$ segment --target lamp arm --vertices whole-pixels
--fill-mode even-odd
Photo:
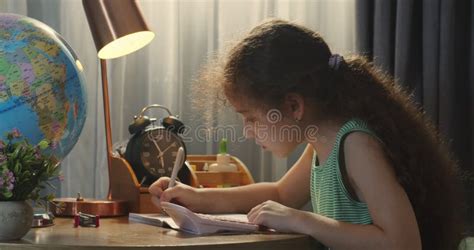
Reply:
[[[102,87],[103,95],[104,120],[106,136],[106,142],[107,158],[109,178],[109,191],[107,196],[108,200],[112,200],[111,189],[111,182],[110,177],[112,170],[112,154],[113,156],[112,147],[112,136],[110,114],[110,109],[108,87],[107,71],[106,60],[100,59]]]

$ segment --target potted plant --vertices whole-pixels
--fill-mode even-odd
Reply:
[[[6,134],[6,140],[0,140],[0,240],[15,240],[21,238],[30,230],[33,216],[33,210],[29,202],[33,202],[36,205],[46,206],[49,201],[53,199],[53,195],[49,194],[41,194],[40,191],[48,185],[54,188],[49,181],[57,177],[59,173],[59,169],[58,165],[54,158],[45,153],[49,147],[54,147],[46,140],[42,140],[36,145],[30,144],[28,140],[22,136],[18,129],[14,129]]]

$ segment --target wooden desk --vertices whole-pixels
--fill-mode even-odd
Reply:
[[[162,249],[253,249],[270,249],[274,250],[283,249],[313,249],[317,249],[318,245],[311,237],[303,235],[289,234],[260,234],[230,235],[196,236],[168,229],[133,222],[129,222],[127,217],[121,217],[119,218],[113,218],[101,219],[101,224],[99,228],[74,228],[73,223],[71,218],[57,218],[55,221],[56,225],[50,227],[31,229],[27,235],[20,241],[4,242],[0,242],[0,249],[106,249],[110,249],[114,248],[129,249],[157,248]]]

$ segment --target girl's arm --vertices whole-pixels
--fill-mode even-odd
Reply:
[[[161,178],[150,186],[149,191],[153,196],[152,201],[158,207],[160,201],[168,201],[173,200],[183,205],[196,212],[215,213],[247,213],[250,209],[267,200],[271,200],[293,207],[301,207],[308,200],[309,194],[309,182],[310,166],[313,153],[313,148],[309,143],[304,152],[300,158],[286,174],[278,182],[272,183],[257,183],[244,186],[229,188],[205,188],[197,189],[186,185],[180,184],[168,190],[167,189],[169,178]]]
[[[332,249],[421,249],[421,240],[415,215],[409,200],[404,190],[397,181],[392,167],[385,156],[382,147],[376,139],[362,132],[355,132],[348,135],[344,143],[344,151],[345,163],[349,181],[362,201],[366,202],[373,220],[373,225],[358,225],[341,222],[313,213],[300,211],[286,207],[274,202],[266,202],[254,208],[249,214],[249,220],[254,222],[285,231],[292,231],[310,235]]]

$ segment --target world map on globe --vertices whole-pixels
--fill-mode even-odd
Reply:
[[[78,140],[86,119],[86,95],[82,67],[74,52],[60,35],[44,23],[28,17],[14,14],[0,14],[0,139],[4,140],[6,133],[16,129],[31,143],[36,144],[46,138],[53,146],[50,153],[58,160],[63,159],[72,149]]]

